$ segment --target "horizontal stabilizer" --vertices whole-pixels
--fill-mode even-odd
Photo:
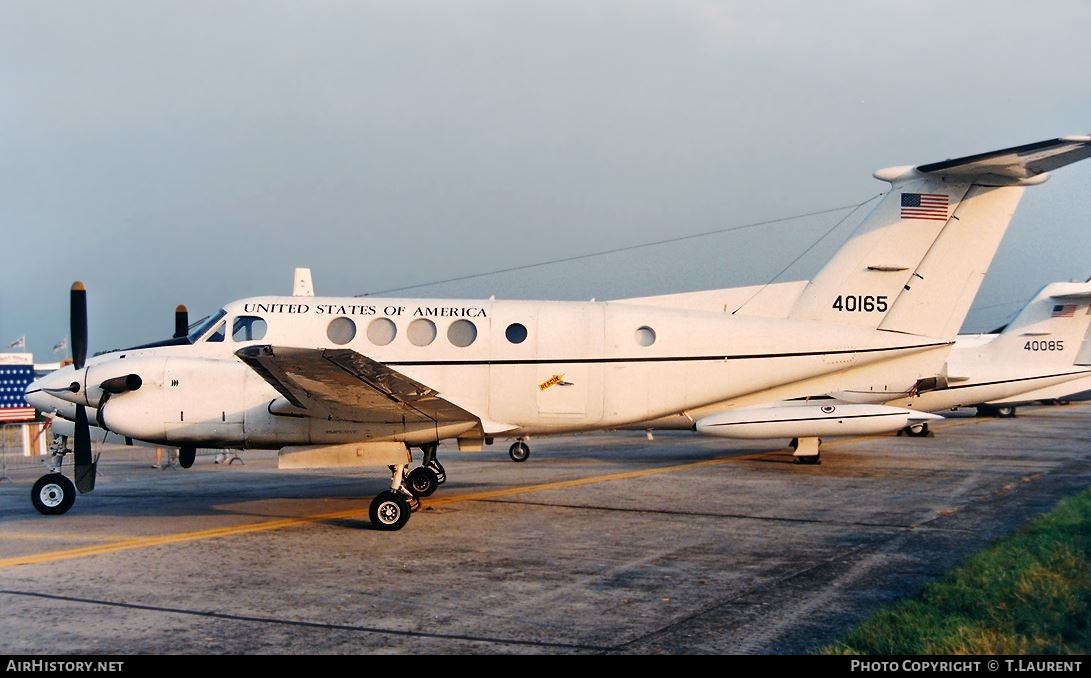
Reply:
[[[999,184],[1017,183],[1034,178],[1056,169],[1091,156],[1091,134],[1064,137],[918,166],[917,171],[929,175],[950,178],[960,181],[971,181],[979,185],[988,185],[990,178],[996,179]]]

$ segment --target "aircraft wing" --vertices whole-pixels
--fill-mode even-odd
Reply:
[[[310,416],[330,416],[336,419],[361,422],[388,422],[395,421],[418,422],[477,422],[478,417],[440,397],[435,390],[350,349],[309,349],[260,345],[241,349],[235,354],[259,374],[294,406],[303,410]]]

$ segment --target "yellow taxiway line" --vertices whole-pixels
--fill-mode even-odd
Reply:
[[[170,534],[118,539],[105,543],[0,559],[0,570],[26,565],[40,564],[130,550],[280,529],[313,523],[354,517],[367,512],[366,509],[355,508],[346,510],[226,527]],[[720,464],[730,461],[733,457],[725,457],[699,462],[627,472],[493,490],[487,490],[427,499],[428,506],[443,505],[466,501],[483,500],[551,489],[555,489],[672,472],[696,467]],[[7,539],[19,536],[0,533],[0,538]]]

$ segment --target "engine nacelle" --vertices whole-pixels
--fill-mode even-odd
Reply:
[[[944,419],[939,415],[884,405],[830,402],[820,404],[809,402],[792,402],[769,407],[747,408],[719,413],[698,420],[693,428],[701,434],[720,437],[743,439],[759,439],[873,434],[893,432],[910,425]]]

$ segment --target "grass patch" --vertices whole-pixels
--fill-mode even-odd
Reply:
[[[842,640],[822,648],[818,653],[829,655],[878,654],[883,655],[974,655],[1087,654],[1091,649],[1091,489],[1061,502],[1054,511],[1029,523],[1023,529],[976,554],[940,580],[926,586],[917,598],[900,602],[871,616]]]

